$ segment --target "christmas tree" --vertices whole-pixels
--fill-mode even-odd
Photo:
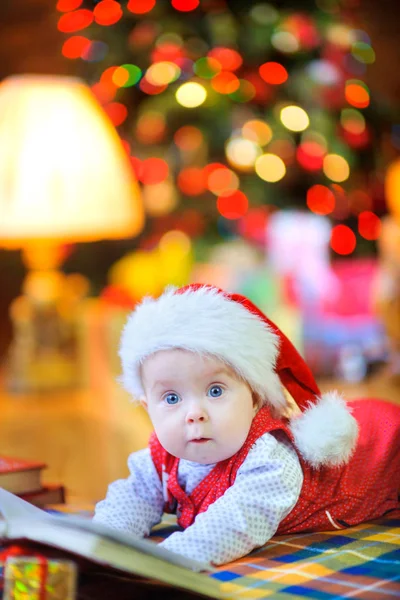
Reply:
[[[374,101],[365,82],[366,69],[376,58],[367,34],[343,21],[343,4],[335,0],[276,2],[209,0],[131,0],[127,2],[76,0],[58,0],[59,28],[65,35],[63,55],[75,61],[75,72],[87,81],[120,133],[142,188],[149,223],[137,244],[150,248],[167,229],[180,229],[192,237],[211,242],[239,234],[260,244],[270,212],[294,206],[332,219],[331,249],[335,256],[371,255],[380,232],[380,217],[386,212],[382,187],[385,158],[383,139],[388,120]]]

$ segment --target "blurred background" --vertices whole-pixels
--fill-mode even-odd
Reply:
[[[118,340],[126,314],[146,295],[159,295],[166,285],[205,282],[247,295],[283,329],[305,357],[323,387],[335,385],[352,395],[398,396],[400,373],[400,84],[399,12],[396,0],[275,0],[270,2],[229,0],[14,0],[0,4],[0,339],[2,406],[2,453],[48,462],[47,477],[66,486],[68,498],[91,502],[101,497],[109,481],[124,474],[127,454],[145,445],[151,427],[145,415],[131,403],[115,381],[119,373]]]

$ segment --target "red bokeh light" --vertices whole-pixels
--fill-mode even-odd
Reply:
[[[223,168],[227,169],[226,165],[220,163],[214,162],[216,163],[210,163],[203,168],[204,175],[206,182],[210,176],[215,170]]]
[[[311,141],[302,143],[297,149],[296,152],[296,157],[299,164],[305,169],[309,171],[316,171],[321,169],[323,165],[323,157],[325,153],[323,149],[318,143]]]
[[[178,186],[181,191],[185,194],[189,196],[195,196],[203,194],[206,190],[206,180],[203,169],[198,167],[190,167],[181,170],[178,176],[177,181]]]
[[[117,102],[112,102],[104,106],[104,109],[114,125],[116,127],[120,125],[124,122],[128,115],[128,111],[125,105],[121,103]]]
[[[181,12],[189,12],[196,9],[199,5],[200,4],[199,0],[172,0],[171,5],[177,10]]]
[[[145,93],[149,95],[157,95],[161,93],[167,89],[167,85],[156,86],[150,83],[146,78],[147,77],[143,77],[140,82],[139,85],[140,89]]]
[[[149,12],[153,9],[156,4],[156,0],[129,0],[127,5],[127,9],[131,12],[135,14],[145,14]]]
[[[243,60],[240,54],[235,50],[228,48],[220,47],[216,47],[211,50],[208,54],[208,56],[218,61],[221,66],[223,70],[230,71],[234,71],[238,69],[242,64]]]
[[[255,90],[255,95],[253,100],[260,104],[264,105],[271,100],[273,94],[271,86],[267,85],[257,72],[252,72],[245,75],[243,78],[251,84],[252,84]]]
[[[330,243],[333,250],[338,254],[343,255],[347,255],[351,254],[354,250],[356,246],[356,237],[354,233],[348,226],[344,225],[338,225],[333,228],[331,234],[331,241]]]
[[[248,200],[245,194],[242,191],[238,190],[233,193],[227,196],[219,196],[217,199],[217,209],[220,214],[225,218],[231,220],[239,219],[245,215],[248,209]]]
[[[85,9],[80,9],[75,11],[64,14],[59,18],[58,23],[58,30],[64,33],[72,33],[84,29],[90,25],[93,21],[93,15],[92,11]]]
[[[190,125],[186,125],[181,127],[175,132],[174,139],[175,144],[183,151],[192,151],[200,147],[203,141],[203,135],[201,131],[196,127]]]
[[[180,45],[169,42],[166,42],[159,45],[152,51],[151,56],[151,60],[153,63],[165,61],[170,62],[176,62],[185,57],[185,53],[183,49]]]
[[[78,9],[81,5],[83,1],[84,0],[58,0],[56,7],[56,9],[60,12],[67,12],[72,11]]]
[[[288,73],[284,66],[279,63],[275,62],[268,62],[263,64],[259,67],[259,71],[260,75],[264,81],[270,84],[275,85],[279,85],[287,81],[288,77]]]
[[[142,161],[138,158],[134,156],[131,156],[130,159],[131,164],[136,177],[136,179],[140,181],[142,176]]]
[[[260,207],[249,210],[248,212],[241,220],[239,224],[239,233],[243,236],[260,244],[264,244],[266,240],[266,230],[270,212],[267,207]]]
[[[63,43],[62,50],[62,55],[70,59],[76,59],[81,57],[83,52],[87,51],[88,48],[92,42],[84,36],[72,36]]]
[[[149,185],[160,183],[164,181],[168,177],[169,171],[169,167],[167,163],[164,159],[158,158],[150,158],[143,161],[141,167],[141,174],[140,178],[143,183]]]
[[[335,206],[335,197],[333,193],[330,189],[325,186],[317,184],[308,189],[307,195],[307,206],[313,213],[321,215],[325,215],[330,214],[334,210]]]
[[[114,24],[119,21],[123,14],[122,9],[120,3],[114,0],[100,0],[93,10],[94,18],[97,24],[104,26],[109,26]]]
[[[238,77],[229,71],[225,71],[220,73],[214,77],[211,81],[211,85],[215,91],[225,95],[233,93],[239,89],[240,83]]]
[[[368,240],[375,240],[379,238],[381,230],[381,221],[379,217],[374,213],[370,211],[364,211],[359,214],[358,221],[358,229],[361,236]]]
[[[115,99],[117,87],[111,83],[105,82],[99,82],[90,87],[93,93],[99,102],[99,103],[103,105],[110,102]]]

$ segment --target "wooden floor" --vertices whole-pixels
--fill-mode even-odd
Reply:
[[[40,395],[9,395],[4,392],[0,395],[0,437],[2,454],[45,461],[49,465],[44,475],[48,482],[63,482],[67,489],[69,502],[92,503],[104,496],[108,483],[127,474],[126,460],[129,453],[145,446],[151,429],[149,419],[142,409],[131,404],[127,395],[114,381],[105,365],[98,364],[92,374],[90,386],[86,390]],[[348,398],[367,396],[384,398],[400,404],[400,384],[381,376],[376,376],[364,383],[355,385],[338,382],[320,382],[323,390],[335,388],[342,390]]]

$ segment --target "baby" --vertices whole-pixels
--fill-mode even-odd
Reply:
[[[274,324],[245,297],[227,293],[211,286],[195,284],[178,290],[169,289],[158,299],[146,299],[130,316],[122,336],[120,353],[125,387],[147,410],[154,428],[148,448],[132,454],[127,461],[131,475],[110,485],[105,499],[97,504],[94,520],[143,537],[161,520],[163,512],[175,512],[181,529],[162,542],[163,547],[191,558],[219,565],[236,559],[263,545],[275,534],[337,529],[375,518],[399,507],[398,493],[400,486],[400,407],[376,400],[363,400],[347,404],[335,391],[322,396],[308,367],[290,342]],[[284,416],[287,408],[284,386],[299,408],[299,415],[289,419]]]

